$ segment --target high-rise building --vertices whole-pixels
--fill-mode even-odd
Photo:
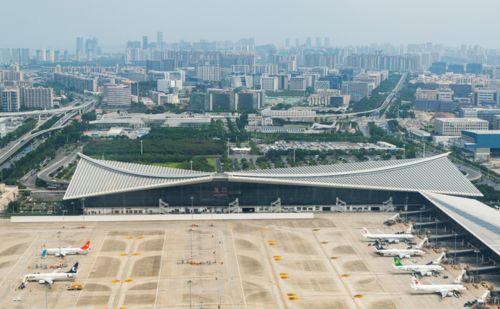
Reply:
[[[263,100],[263,95],[261,91],[257,90],[242,90],[234,94],[235,109],[239,111],[251,111],[256,110],[261,108]]]
[[[324,40],[324,46],[327,48],[331,47],[330,37],[329,39],[329,37],[325,37]]]
[[[65,73],[54,73],[53,76],[54,83],[62,86],[70,90],[81,92],[89,91],[92,92],[97,92],[97,81],[95,78],[86,76],[76,75]]]
[[[103,103],[110,107],[126,107],[131,105],[131,88],[125,85],[107,84],[103,86],[102,95],[103,93]]]
[[[192,92],[190,95],[189,106],[189,110],[195,112],[204,112],[208,110],[209,109],[208,105],[207,94],[203,92]]]
[[[76,40],[76,55],[82,54],[84,51],[84,38],[82,37],[77,37]]]
[[[206,81],[219,81],[221,80],[220,67],[217,65],[201,65],[196,67],[196,77],[201,80]]]
[[[20,110],[20,98],[19,89],[17,88],[5,88],[0,91],[0,103],[1,111],[4,112],[16,112]]]
[[[261,78],[261,89],[265,91],[275,91],[279,89],[279,82],[278,77],[274,76],[266,77],[268,76],[264,76],[262,77]]]
[[[51,88],[37,87],[24,87],[20,89],[20,105],[27,109],[49,109],[53,108],[53,92]]]
[[[149,48],[148,37],[149,36],[143,36],[142,39],[142,47],[143,49],[147,49]]]
[[[227,89],[208,89],[208,94],[209,110],[217,112],[229,112],[235,110],[234,99],[234,94],[231,90]]]
[[[316,37],[316,42],[315,44],[317,48],[321,48],[322,46],[322,41],[320,37]]]
[[[156,45],[157,43],[157,48],[162,49],[164,49],[163,32],[157,32],[157,40]]]

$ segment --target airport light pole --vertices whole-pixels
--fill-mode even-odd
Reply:
[[[192,280],[188,280],[189,288],[189,308],[192,309]]]
[[[193,205],[194,197],[192,196],[190,197],[191,205],[191,219],[190,236],[190,256],[192,262],[193,256],[193,236],[194,218],[194,212]]]

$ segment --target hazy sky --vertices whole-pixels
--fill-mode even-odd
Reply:
[[[237,39],[243,37],[255,37],[257,44],[273,42],[283,44],[285,38],[299,38],[303,41],[308,36],[330,36],[333,44],[344,45],[378,43],[416,43],[432,41],[448,45],[477,44],[487,47],[500,47],[500,0],[494,0],[252,0],[248,1],[234,0],[1,0],[0,37],[0,46],[6,47],[55,48],[75,49],[75,36],[97,37],[104,48],[120,48],[128,40],[139,40],[143,34],[150,35],[150,41],[156,40],[156,31],[163,31],[166,42],[183,39],[189,41],[203,39],[214,40]]]

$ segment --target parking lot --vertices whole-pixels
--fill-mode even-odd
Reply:
[[[139,222],[87,223],[85,227],[75,223],[46,223],[28,224],[1,222],[0,231],[0,308],[253,308],[437,308],[457,308],[481,295],[484,289],[465,284],[468,289],[460,298],[448,297],[442,300],[438,294],[412,294],[410,287],[410,275],[396,272],[392,268],[392,258],[375,256],[374,249],[361,237],[361,228],[366,227],[374,231],[398,231],[406,229],[402,224],[384,228],[382,223],[390,213],[318,214],[315,219],[292,220]],[[67,256],[63,261],[66,271],[76,261],[81,262],[77,282],[83,285],[82,291],[66,291],[70,282],[55,282],[51,288],[36,282],[29,283],[24,290],[17,290],[23,275],[34,272],[52,272],[51,266],[61,262],[61,258],[51,257],[41,260],[40,251],[44,243],[47,247],[80,246],[87,240],[92,240],[92,250],[87,256]],[[441,276],[421,278],[423,283],[451,283],[460,272],[460,268],[445,264],[447,280]],[[409,260],[425,264],[440,254],[428,249],[424,257]]]

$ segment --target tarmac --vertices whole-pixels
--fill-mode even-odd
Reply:
[[[386,213],[336,213],[315,215],[315,219],[182,221],[150,222],[87,222],[83,227],[81,223],[20,223],[0,222],[0,308],[199,308],[269,309],[274,308],[461,308],[465,302],[478,298],[485,290],[465,283],[468,289],[460,298],[448,297],[443,299],[437,294],[414,294],[410,287],[410,274],[396,272],[392,267],[392,258],[376,256],[373,248],[361,235],[362,226],[372,231],[389,232],[401,231],[407,229],[402,223],[388,228],[381,223],[392,214]],[[81,291],[67,291],[70,282],[56,282],[51,286],[31,281],[23,291],[17,289],[24,274],[36,272],[52,272],[51,266],[64,262],[63,272],[68,269],[77,261],[81,263],[76,281],[84,286]],[[50,247],[66,246],[81,247],[87,239],[91,241],[92,250],[86,255],[74,256],[41,258],[40,252],[43,245]],[[445,265],[446,280],[442,276],[421,278],[422,283],[450,283],[460,274],[460,267]],[[427,255],[403,261],[426,263],[436,258],[440,252],[426,248]],[[402,243],[391,247],[405,247]]]

